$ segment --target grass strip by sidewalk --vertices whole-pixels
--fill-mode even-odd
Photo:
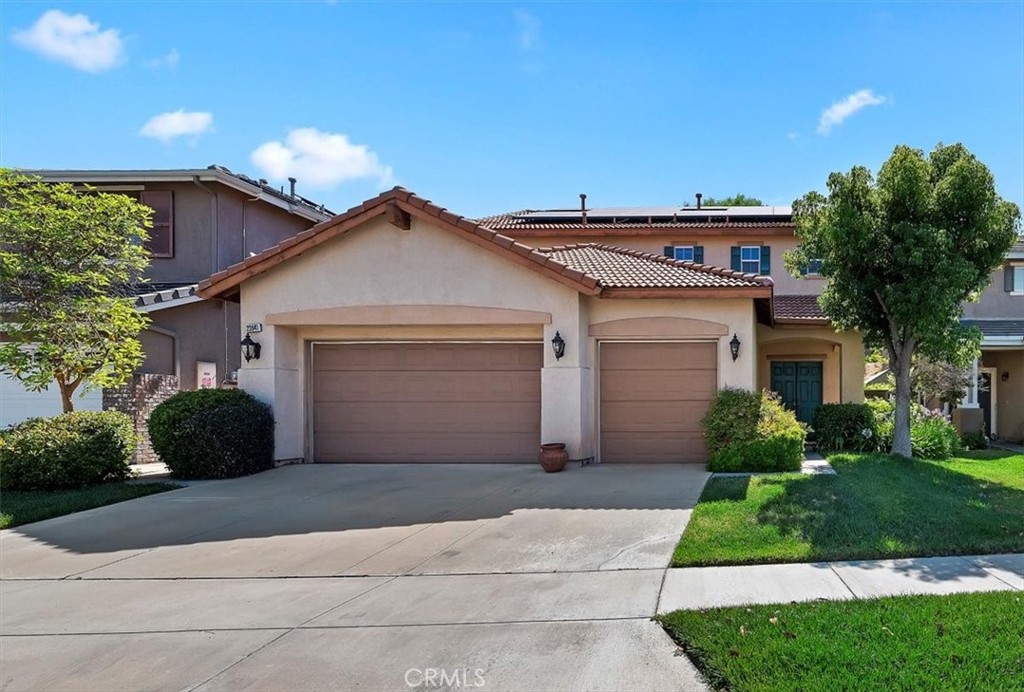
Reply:
[[[1024,668],[1024,595],[1017,591],[933,596],[905,596],[866,600],[723,608],[703,611],[675,611],[658,619],[716,690],[755,692],[794,690],[831,692],[835,690],[1022,690],[1021,673]]]
[[[84,488],[50,491],[21,491],[5,490],[0,493],[0,529],[12,527],[120,502],[127,500],[176,489],[182,486],[169,483],[141,483],[137,484],[117,483],[109,483]]]
[[[748,477],[714,477],[708,482],[673,556],[673,567],[857,559],[876,559],[937,555],[1024,552],[1024,455],[989,450],[942,462],[908,460],[877,454],[846,454],[830,457],[836,476],[789,474]]]

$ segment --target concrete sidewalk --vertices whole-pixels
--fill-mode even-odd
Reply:
[[[1024,590],[1024,553],[1003,555],[934,557],[905,559],[714,567],[678,568],[668,570],[659,600],[658,613],[664,613],[682,609],[692,610],[718,607],[820,600],[840,600],[914,594],[944,594],[985,591]]]

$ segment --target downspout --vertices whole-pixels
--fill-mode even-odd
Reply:
[[[212,262],[213,271],[210,273],[215,273],[221,269],[219,261],[219,200],[216,193],[203,183],[198,176],[193,176],[193,183],[211,197],[211,216]],[[224,368],[225,374],[228,366],[227,354],[228,344],[228,320],[225,302],[220,300],[224,331],[223,343],[224,347]]]

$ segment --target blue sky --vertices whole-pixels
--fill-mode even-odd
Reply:
[[[592,206],[688,203],[698,190],[711,197],[743,192],[780,205],[824,184],[829,172],[860,164],[876,169],[898,143],[929,149],[937,142],[962,141],[991,167],[1002,195],[1024,206],[1024,3],[543,3],[155,2],[4,2],[0,14],[0,166],[67,168],[189,168],[217,163],[280,183],[294,173],[300,192],[339,211],[399,183],[457,212],[473,216],[526,207],[575,206],[582,191]]]

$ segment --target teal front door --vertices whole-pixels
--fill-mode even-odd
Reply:
[[[798,420],[809,424],[822,403],[822,363],[813,361],[773,361],[771,368],[771,389],[779,394],[785,406],[795,412]]]

